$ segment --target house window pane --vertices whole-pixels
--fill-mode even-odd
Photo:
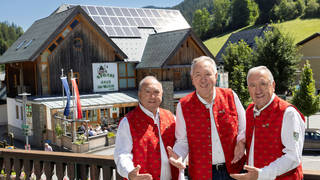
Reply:
[[[19,119],[19,108],[16,104],[16,119]]]
[[[134,88],[135,86],[135,79],[128,79],[128,88]]]
[[[94,122],[98,120],[98,110],[92,110],[93,114],[92,112],[92,121],[94,121]]]
[[[128,63],[127,65],[128,77],[134,77],[135,75],[135,67],[133,63]]]
[[[21,117],[22,122],[24,120],[23,117],[23,106],[20,107]]]
[[[127,88],[127,79],[119,79],[119,88]]]
[[[127,64],[123,63],[120,63],[119,66],[119,77],[126,77],[126,69],[125,65]]]

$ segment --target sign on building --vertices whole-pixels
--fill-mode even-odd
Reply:
[[[118,91],[118,75],[117,64],[115,63],[94,63],[92,64],[93,72],[93,82],[94,92],[117,91]]]

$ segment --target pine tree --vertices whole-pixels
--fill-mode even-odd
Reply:
[[[243,40],[242,40],[237,43],[231,44],[233,43],[229,43],[229,44],[225,50],[225,52],[222,56],[224,63],[224,68],[228,73],[229,71],[229,87],[235,91],[239,97],[240,100],[245,107],[249,104],[249,97],[250,99],[249,93],[246,87],[246,76],[248,71],[252,66],[253,57],[252,50]]]
[[[306,61],[306,63],[304,66],[301,78],[300,88],[294,92],[294,95],[292,100],[292,104],[296,106],[303,115],[307,117],[307,128],[309,128],[309,116],[313,115],[314,114],[318,111],[320,110],[320,95],[315,95],[315,90],[316,92],[315,86],[315,82],[313,78],[313,75],[312,70],[310,67],[309,61]]]

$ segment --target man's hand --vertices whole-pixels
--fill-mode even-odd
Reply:
[[[230,162],[233,164],[237,162],[244,156],[245,148],[245,140],[243,139],[239,141],[236,145],[234,151],[234,159]]]
[[[141,165],[137,165],[137,167],[134,167],[136,168],[132,170],[128,175],[128,179],[131,180],[152,180],[152,176],[149,174],[139,174],[139,171],[141,167],[139,166]]]
[[[230,174],[231,177],[238,180],[256,180],[258,179],[258,175],[259,169],[254,167],[245,165],[244,168],[244,169],[248,171],[247,173],[241,174]]]
[[[169,145],[167,148],[167,149],[169,157],[169,162],[174,166],[180,169],[185,169],[186,167],[182,160],[182,157],[178,156]]]

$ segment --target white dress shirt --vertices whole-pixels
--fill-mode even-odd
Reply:
[[[133,158],[132,150],[133,146],[132,138],[129,125],[128,120],[125,116],[121,121],[119,125],[116,137],[114,156],[114,158],[117,168],[118,173],[123,177],[128,178],[128,174],[135,168],[132,160]],[[170,180],[171,178],[171,171],[167,155],[161,136],[160,136],[159,137],[160,142],[161,162],[161,175],[160,179],[163,180]],[[140,103],[139,106],[144,113],[148,116],[153,119],[155,124],[157,124],[159,135],[160,135],[159,121],[159,109],[157,110],[156,117],[154,117],[153,113],[148,110],[144,108]],[[184,171],[180,169],[179,179],[184,179]]]
[[[221,163],[225,163],[225,158],[220,139],[217,130],[214,118],[213,109],[214,102],[216,94],[215,88],[214,87],[213,95],[213,99],[211,103],[208,103],[202,98],[197,94],[197,96],[202,103],[210,110],[211,132],[212,152],[212,163],[215,164]],[[188,141],[187,137],[186,126],[180,101],[177,106],[176,115],[176,139],[177,139],[173,149],[180,156],[185,159],[189,152],[188,145]],[[236,93],[233,92],[235,105],[237,110],[238,116],[238,131],[237,142],[245,138],[245,130],[246,124],[245,115],[245,111]]]
[[[274,179],[278,176],[283,174],[297,167],[301,163],[303,146],[305,130],[304,122],[299,114],[294,107],[289,106],[285,110],[282,123],[281,136],[281,140],[284,147],[283,151],[284,155],[283,155],[263,168],[259,169],[259,173],[258,178],[260,180],[269,180]],[[254,129],[253,132],[251,147],[250,146],[249,160],[248,165],[254,166]],[[270,101],[262,108],[258,111],[254,106],[254,116],[259,116],[261,112],[271,104],[275,97],[275,94],[273,94]],[[298,138],[295,141],[294,134],[298,133]]]

